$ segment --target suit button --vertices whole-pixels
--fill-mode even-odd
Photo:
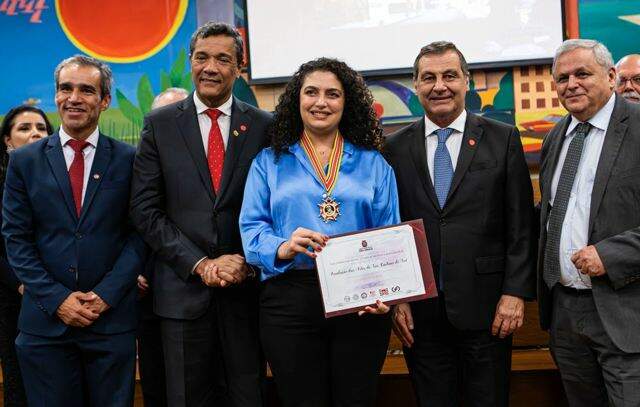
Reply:
[[[82,234],[78,232],[79,233],[75,233],[76,240],[77,239],[79,240],[83,238],[83,234]]]
[[[446,222],[445,218],[440,218],[440,223],[442,226],[446,226],[447,222]]]
[[[72,273],[75,273],[76,271],[77,270],[73,267],[69,267],[68,271]]]
[[[212,213],[213,217],[216,218],[217,218],[218,214],[218,212],[214,210]]]

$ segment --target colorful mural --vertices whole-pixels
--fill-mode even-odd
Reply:
[[[87,53],[110,63],[115,79],[112,107],[101,116],[101,130],[113,136],[132,143],[136,143],[144,115],[149,111],[154,95],[172,85],[192,90],[187,54],[190,35],[200,23],[210,20],[222,20],[233,24],[245,35],[244,0],[167,0],[160,3],[153,0],[112,0],[100,2],[100,13],[93,2],[73,0],[0,0],[0,45],[11,58],[4,59],[3,97],[0,101],[0,115],[19,102],[37,105],[49,113],[53,123],[59,123],[53,102],[54,90],[52,74],[57,62],[76,53]],[[565,113],[556,96],[549,66],[523,66],[510,69],[473,71],[466,103],[469,110],[498,120],[517,125],[521,132],[525,152],[530,163],[537,163],[542,137]],[[566,15],[573,18],[566,24],[571,33],[579,32],[581,37],[598,39],[608,45],[616,60],[626,54],[640,51],[635,42],[626,40],[640,36],[640,0],[570,0]],[[368,83],[375,99],[375,108],[386,128],[395,128],[418,118],[424,113],[414,92],[411,75],[370,79]],[[284,85],[249,86],[244,75],[235,83],[234,96],[267,110],[273,110]],[[18,42],[15,33],[20,33]]]
[[[154,96],[169,86],[192,88],[186,56],[190,36],[197,26],[195,0],[169,0],[159,3],[153,0],[111,0],[100,3],[99,13],[94,2],[67,0],[0,0],[0,29],[3,33],[0,45],[6,55],[13,56],[4,60],[3,96],[0,100],[0,115],[21,102],[37,105],[48,113],[54,124],[59,123],[54,103],[53,71],[62,59],[80,53],[85,53],[109,62],[114,74],[114,88],[111,107],[101,117],[100,127],[103,132],[122,140],[133,143],[138,139],[143,115],[148,112]]]

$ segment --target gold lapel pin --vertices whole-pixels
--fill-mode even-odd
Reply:
[[[98,174],[94,174],[93,177],[93,179],[98,180],[100,179],[100,175]]]
[[[238,131],[234,129],[233,132],[234,137],[236,137],[240,134],[239,133]]]

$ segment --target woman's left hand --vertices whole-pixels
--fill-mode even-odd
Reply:
[[[388,313],[390,309],[390,307],[385,304],[381,301],[377,299],[375,305],[369,306],[367,306],[362,310],[358,312],[358,316],[361,316],[365,314],[376,314],[380,315]]]

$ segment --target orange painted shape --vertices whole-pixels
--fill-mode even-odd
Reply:
[[[101,59],[113,62],[132,62],[146,58],[158,51],[171,39],[184,19],[188,0],[164,0],[160,3],[156,0],[109,0],[105,1],[69,0],[56,0],[56,9],[62,28],[73,43],[83,51]]]

